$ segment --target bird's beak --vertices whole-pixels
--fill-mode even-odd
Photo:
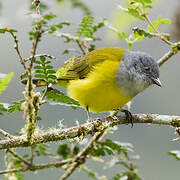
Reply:
[[[152,78],[153,83],[159,86],[159,87],[163,87],[162,86],[161,82],[159,78]]]

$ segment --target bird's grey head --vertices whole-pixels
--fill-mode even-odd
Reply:
[[[123,59],[118,71],[117,78],[118,85],[121,90],[126,94],[124,95],[133,96],[134,96],[149,86],[153,84],[155,84],[161,87],[161,83],[159,79],[159,67],[154,59],[149,55],[145,53],[141,52],[129,51],[131,52],[125,52]]]

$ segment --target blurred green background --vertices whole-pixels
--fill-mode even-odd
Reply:
[[[136,162],[139,168],[139,174],[145,180],[173,180],[180,179],[179,171],[180,167],[179,162],[167,155],[168,151],[173,150],[180,149],[179,142],[173,142],[172,139],[176,137],[173,128],[164,126],[135,124],[133,129],[128,125],[121,125],[115,133],[108,137],[123,142],[128,142],[134,145],[136,153],[140,155],[140,159]],[[180,55],[178,54],[170,59],[161,69],[161,76],[162,88],[152,86],[144,92],[140,94],[133,100],[132,109],[132,113],[153,113],[175,115],[180,115],[180,97],[179,93],[180,85]],[[21,51],[24,57],[30,57],[31,43],[28,38],[28,32],[30,31],[32,19],[28,16],[29,10],[29,0],[2,0],[3,7],[0,11],[0,27],[7,27],[19,30],[17,35],[18,37]],[[23,71],[16,53],[13,47],[14,44],[12,38],[7,34],[0,35],[0,73],[5,73],[14,72],[15,74],[8,88],[0,96],[0,103],[8,103],[19,100],[23,98],[22,92],[24,87],[20,82],[20,76]],[[57,105],[54,106],[46,104],[40,109],[40,116],[44,119],[37,124],[42,128],[57,127],[59,120],[63,120],[63,124],[68,127],[76,125],[76,119],[81,123],[86,122],[86,112],[80,109],[74,110],[70,108]],[[54,56],[58,59],[53,63],[56,68],[71,56],[61,54],[68,46],[74,48],[75,44],[64,44],[62,39],[48,35],[46,34],[39,45],[38,53],[46,53]],[[72,9],[70,3],[58,4],[54,1],[43,0],[50,6],[50,10],[59,16],[59,22],[65,20],[72,22],[73,26],[61,30],[64,32],[69,32],[73,33],[74,29],[83,17],[83,13],[78,9]],[[92,11],[93,15],[98,22],[100,18],[106,17],[110,21],[115,21],[117,12],[117,5],[123,2],[120,0],[83,0]],[[136,43],[131,50],[138,50],[147,52],[158,59],[168,51],[169,47],[158,39],[155,38],[151,39],[147,39],[140,43]],[[165,18],[173,19],[173,15],[180,4],[179,0],[162,0],[155,4],[151,12],[150,16],[152,20],[156,20],[157,16],[161,15]],[[22,113],[17,112],[0,117],[0,127],[6,131],[11,133],[18,132],[24,126],[25,121],[22,117]],[[105,27],[96,33],[103,39],[95,44],[99,47],[117,46],[127,48],[127,46],[124,41],[111,38],[112,35]],[[26,172],[25,179],[29,180],[33,178],[35,180],[42,179],[46,180],[50,179],[58,179],[62,172],[58,169],[41,170],[38,173]],[[97,171],[101,175],[104,173],[110,177],[119,170],[115,168],[103,170],[101,163],[93,164],[92,162],[88,162],[89,167]],[[79,179],[91,179],[78,171],[68,179],[74,180]],[[163,31],[171,33],[171,25],[160,29]],[[137,21],[136,26],[140,27],[144,27],[144,23]],[[0,152],[0,162],[3,162],[3,152]],[[4,165],[0,163],[0,169],[4,169]],[[175,36],[173,40],[177,40]],[[0,179],[4,179],[1,175]]]

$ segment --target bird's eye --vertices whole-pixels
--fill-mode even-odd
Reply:
[[[144,67],[145,71],[148,71],[146,72],[150,71],[150,67]]]
[[[134,63],[134,68],[137,69],[137,63]]]

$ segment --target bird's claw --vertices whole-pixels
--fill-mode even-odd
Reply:
[[[131,129],[133,126],[133,121],[134,119],[131,112],[125,109],[122,109],[121,112],[124,112],[126,117],[126,121],[127,119],[128,123],[131,123]]]

